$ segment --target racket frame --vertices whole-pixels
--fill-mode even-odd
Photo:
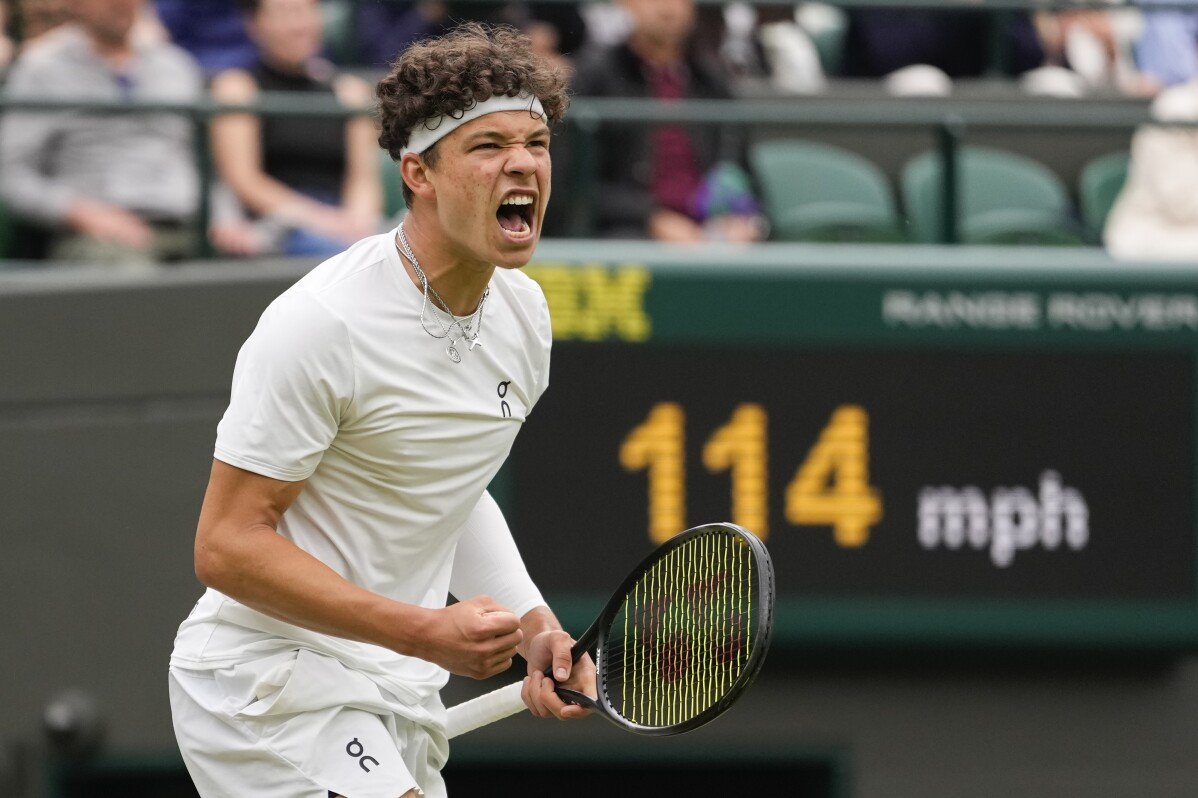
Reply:
[[[561,687],[555,690],[564,700],[591,708],[618,726],[634,733],[650,736],[663,736],[680,734],[702,726],[727,710],[752,682],[760,670],[772,639],[775,596],[773,561],[763,543],[747,529],[727,522],[719,522],[691,528],[680,533],[658,547],[643,559],[628,575],[611,596],[601,612],[572,648],[571,655],[575,662],[585,653],[592,653],[596,667],[596,699]],[[750,557],[757,578],[754,587],[755,627],[752,632],[752,650],[741,672],[723,695],[709,707],[686,721],[665,726],[644,725],[630,721],[613,708],[605,687],[603,658],[597,655],[610,635],[610,627],[623,607],[629,592],[646,572],[676,549],[699,537],[718,532],[740,538],[750,549]]]

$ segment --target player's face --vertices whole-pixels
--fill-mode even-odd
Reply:
[[[283,67],[301,67],[321,50],[323,35],[323,21],[318,0],[262,0],[250,21],[249,32],[268,62]]]
[[[436,212],[445,237],[456,244],[462,253],[482,262],[506,268],[518,268],[529,262],[539,238],[550,192],[551,162],[549,153],[550,131],[543,121],[523,110],[490,113],[463,125],[439,143],[439,157],[434,168],[428,170],[429,179],[436,191]]]

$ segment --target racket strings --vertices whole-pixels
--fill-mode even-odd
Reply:
[[[622,608],[609,629],[609,638],[600,654],[605,693],[611,707],[630,722],[645,726],[663,727],[682,724],[712,708],[735,686],[750,657],[754,622],[753,579],[754,562],[752,552],[738,536],[715,532],[688,540],[651,566],[627,593]]]

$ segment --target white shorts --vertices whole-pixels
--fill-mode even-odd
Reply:
[[[446,798],[446,789],[439,771],[448,755],[445,737],[386,708],[377,688],[366,676],[347,668],[335,659],[303,649],[217,671],[170,669],[169,684],[175,735],[189,772],[202,798],[230,798],[251,795],[257,798],[328,798],[331,793],[352,798],[397,798],[414,789],[430,798]]]

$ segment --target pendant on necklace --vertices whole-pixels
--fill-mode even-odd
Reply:
[[[461,356],[455,345],[455,342],[451,342],[446,349],[446,353],[453,362],[457,363],[461,363]]]
[[[474,338],[469,341],[469,350],[473,350],[477,346],[482,346],[481,342],[476,335]]]

